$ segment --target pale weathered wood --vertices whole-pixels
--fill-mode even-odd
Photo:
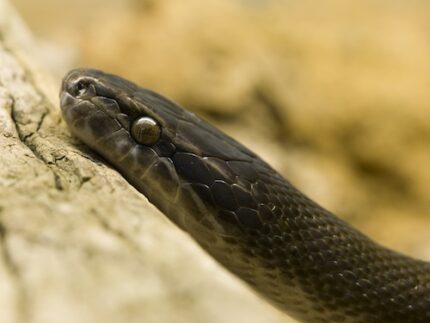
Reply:
[[[36,68],[31,56],[32,48],[37,51],[37,45],[7,2],[0,0],[0,254],[0,322],[8,323],[167,322],[285,322],[286,318],[263,302],[212,260],[184,233],[171,224],[121,177],[84,146],[70,136],[60,115],[55,88],[47,76]]]

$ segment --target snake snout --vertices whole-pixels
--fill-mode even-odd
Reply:
[[[60,106],[62,109],[66,109],[67,108],[75,102],[75,98],[67,92],[63,91],[61,91],[60,94]]]

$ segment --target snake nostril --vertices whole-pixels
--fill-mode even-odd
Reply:
[[[87,89],[88,84],[82,80],[81,80],[77,82],[76,85],[77,94],[80,95],[84,94]]]
[[[74,96],[81,99],[88,99],[96,95],[96,89],[91,79],[83,78],[81,78],[70,84],[69,93]]]

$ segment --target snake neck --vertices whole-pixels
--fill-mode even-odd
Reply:
[[[174,205],[180,206],[168,209],[171,219],[194,237],[202,247],[234,274],[240,277],[277,307],[304,322],[430,322],[430,265],[399,254],[376,244],[367,237],[305,196],[266,164],[257,160],[251,164],[244,162],[244,170],[236,172],[234,183],[218,180],[211,185],[187,184]]]

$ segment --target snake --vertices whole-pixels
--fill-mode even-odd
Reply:
[[[430,323],[430,263],[404,255],[379,244],[309,198],[252,151],[203,119],[168,98],[116,75],[89,68],[76,68],[67,73],[62,82],[60,93],[60,103],[62,114],[71,133],[103,158],[170,220],[193,237],[197,243],[228,270],[243,280],[267,301],[300,322],[337,322],[372,323],[397,322]]]

